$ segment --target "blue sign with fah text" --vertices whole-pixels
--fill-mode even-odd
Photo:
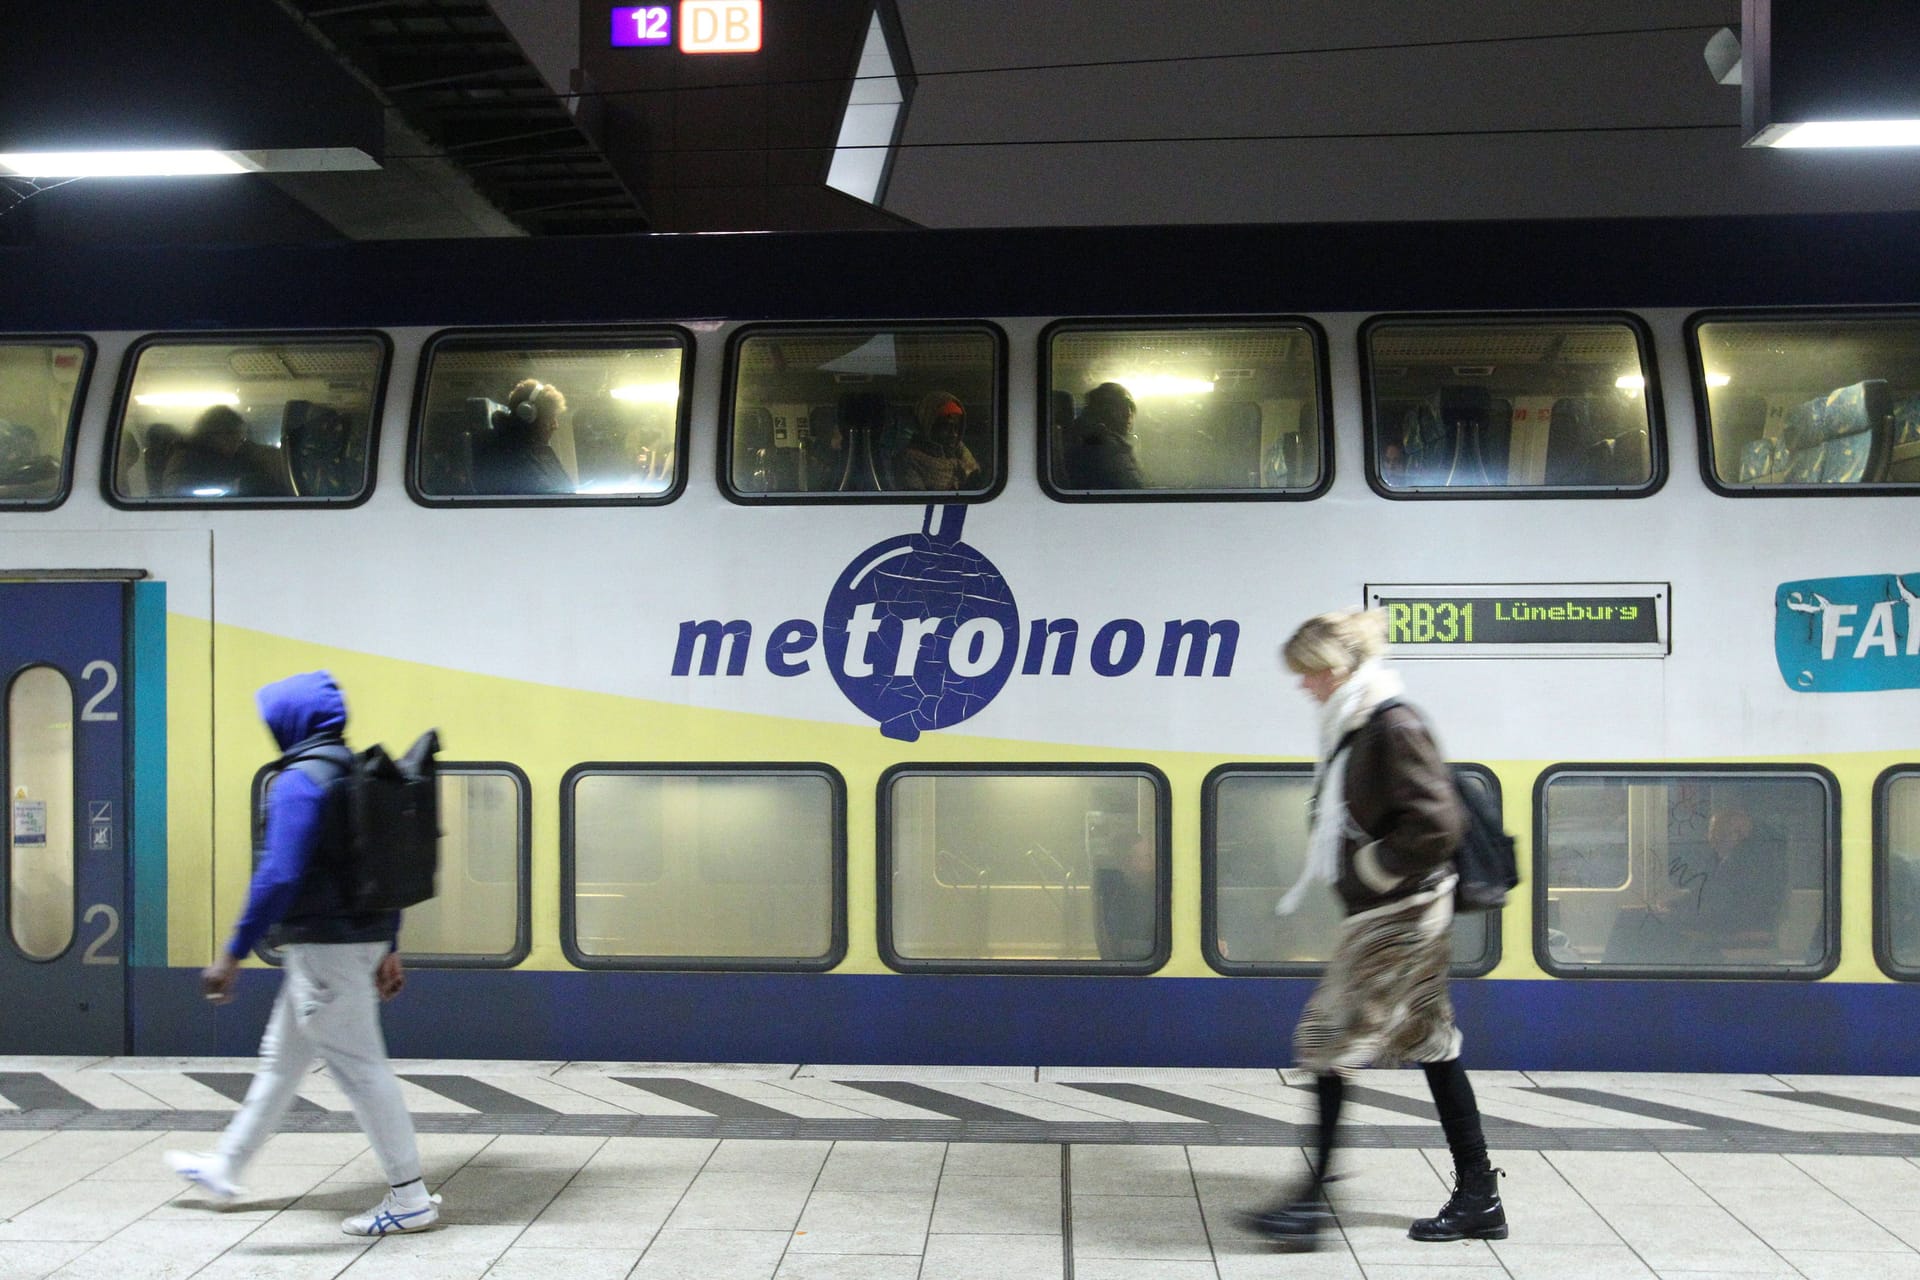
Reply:
[[[1783,583],[1776,589],[1776,655],[1781,675],[1791,689],[1814,693],[1920,689],[1920,574],[1879,574],[1802,580]]]

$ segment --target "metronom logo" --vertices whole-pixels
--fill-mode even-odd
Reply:
[[[767,674],[780,677],[806,676],[819,658],[850,702],[878,724],[884,735],[905,741],[963,722],[988,706],[1013,675],[1054,676],[1072,675],[1080,658],[1081,622],[1067,617],[1033,617],[1024,625],[1010,584],[985,555],[960,539],[967,509],[963,504],[928,505],[921,531],[885,539],[854,556],[830,591],[819,623],[796,617],[767,629],[760,655]],[[1172,619],[1161,623],[1153,677],[1230,677],[1241,628],[1236,620]],[[746,619],[681,621],[671,672],[676,677],[744,677],[754,650],[754,627]],[[1124,677],[1141,668],[1150,644],[1147,623],[1122,616],[1100,624],[1085,646],[1085,665],[1099,677]]]

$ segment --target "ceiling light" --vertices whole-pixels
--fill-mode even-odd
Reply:
[[[1645,386],[1645,377],[1637,374],[1631,374],[1617,377],[1614,384],[1619,389],[1632,392],[1641,391]]]
[[[43,178],[181,176],[241,173],[251,171],[227,153],[210,150],[132,150],[116,151],[22,152],[0,153],[0,168],[15,176]]]
[[[1825,121],[1771,125],[1759,132],[1748,145],[1781,148],[1848,148],[1920,146],[1920,119],[1888,119],[1884,120]]]
[[[652,384],[629,384],[613,387],[608,393],[613,399],[632,402],[675,403],[679,398],[679,386],[674,383],[656,383]]]
[[[1730,384],[1732,378],[1729,374],[1721,372],[1706,372],[1705,377],[1705,384],[1711,388],[1724,387]]]
[[[1212,380],[1155,374],[1130,375],[1120,374],[1106,380],[1120,383],[1137,397],[1194,395],[1209,393],[1215,389],[1215,384]]]
[[[200,390],[179,391],[138,394],[133,397],[134,403],[143,407],[158,408],[204,408],[217,405],[238,406],[241,398],[235,393],[230,391]]]

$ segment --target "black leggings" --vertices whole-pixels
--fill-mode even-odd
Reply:
[[[1457,1058],[1422,1065],[1458,1175],[1484,1172],[1490,1165],[1479,1113],[1468,1075]],[[1317,1132],[1317,1156],[1311,1172],[1315,1184],[1328,1180],[1335,1144],[1335,1133],[1344,1098],[1344,1079],[1337,1074],[1328,1074],[1315,1077],[1319,1108]]]

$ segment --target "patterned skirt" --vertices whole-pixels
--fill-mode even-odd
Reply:
[[[1444,1061],[1459,1056],[1462,1038],[1455,1024],[1448,986],[1455,877],[1449,874],[1418,893],[1344,919],[1334,957],[1303,1012],[1294,1035],[1297,1065],[1318,1074],[1348,1075],[1364,1066]]]

